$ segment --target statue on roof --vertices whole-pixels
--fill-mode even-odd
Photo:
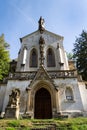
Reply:
[[[39,29],[40,33],[43,33],[44,29],[45,30],[44,26],[45,20],[41,17],[43,16],[41,16],[38,22],[39,24]]]

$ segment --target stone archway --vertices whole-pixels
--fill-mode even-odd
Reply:
[[[52,118],[52,109],[51,100],[51,96],[47,89],[43,88],[41,88],[38,90],[37,91],[35,95],[35,103],[34,114],[34,118],[41,119],[48,119]]]

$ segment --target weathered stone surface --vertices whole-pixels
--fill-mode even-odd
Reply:
[[[20,93],[19,89],[13,89],[11,95],[9,95],[9,99],[8,104],[5,110],[5,118],[14,118],[18,119],[19,117],[19,112],[20,106],[19,108],[20,98]]]
[[[5,111],[5,118],[14,118],[18,119],[19,117],[19,108],[13,107],[15,108],[7,107]]]
[[[78,77],[77,72],[74,67],[69,67],[67,58],[66,53],[63,46],[63,37],[61,36],[48,31],[45,28],[42,32],[42,24],[39,29],[33,33],[21,38],[21,46],[20,50],[18,54],[18,58],[17,65],[15,69],[15,73],[14,71],[10,71],[7,84],[0,84],[0,110],[2,118],[5,115],[6,118],[18,118],[20,114],[26,116],[24,117],[29,117],[34,118],[35,116],[35,109],[36,99],[35,101],[36,94],[39,89],[43,88],[47,90],[51,98],[51,107],[52,117],[56,117],[65,116],[66,118],[67,114],[69,117],[77,115],[77,116],[82,115],[87,115],[87,88],[82,80],[81,79],[79,83],[78,81]],[[30,66],[30,64],[31,60],[34,61],[34,59],[31,59],[31,56],[32,49],[36,49],[37,61],[37,66],[33,67]],[[11,92],[15,90],[19,90],[20,92],[20,103],[18,98],[17,93],[13,93]],[[48,50],[49,48],[54,52],[49,54],[49,57],[51,57],[51,60],[48,61]],[[48,67],[48,62],[53,63],[51,62],[55,60],[55,64],[56,65]],[[68,87],[71,91],[66,92],[66,91]],[[43,103],[43,101],[41,105],[40,103],[38,107],[39,107],[44,104]],[[68,70],[71,68],[73,70]],[[32,56],[34,58],[35,55]],[[47,108],[43,109],[46,110]]]

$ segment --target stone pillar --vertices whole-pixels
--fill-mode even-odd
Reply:
[[[27,98],[26,109],[26,113],[29,113],[30,109],[30,102],[31,90],[30,88],[27,88]]]
[[[52,113],[54,119],[55,117],[56,111],[57,111],[56,98],[56,90],[52,90],[54,91],[52,97],[53,102],[52,109]]]
[[[59,57],[58,55],[60,68],[62,71],[64,68],[64,61],[63,54],[63,50],[59,43],[58,43],[57,47],[58,51],[58,53]]]
[[[60,113],[60,109],[59,98],[59,91],[57,91],[56,94],[56,102],[57,108],[57,112]]]
[[[56,118],[60,116],[61,115],[60,111],[59,98],[59,93],[58,88],[55,93],[55,100],[54,98],[55,102],[55,107],[53,107],[53,117]]]
[[[28,49],[24,48],[23,53],[23,59],[22,64],[26,64],[26,60],[27,54],[27,50]]]
[[[27,88],[27,98],[26,107],[26,111],[25,116],[29,117],[27,118],[32,118],[33,117],[32,106],[32,99],[31,88]]]

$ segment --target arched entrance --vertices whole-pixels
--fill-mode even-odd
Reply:
[[[42,88],[38,90],[35,95],[35,110],[34,117],[38,119],[48,119],[52,118],[52,109],[51,100],[51,96],[49,92],[44,88]]]

